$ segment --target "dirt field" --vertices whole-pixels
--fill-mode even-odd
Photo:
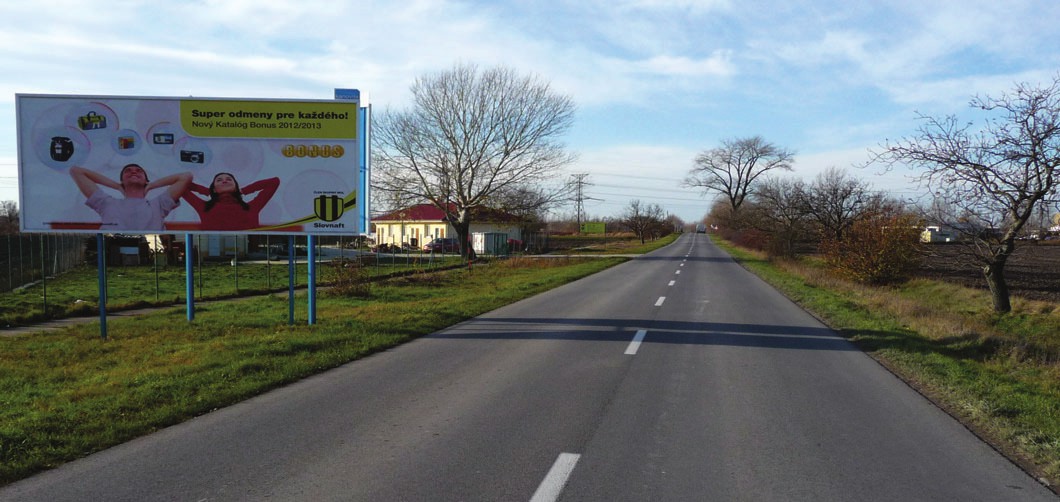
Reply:
[[[1015,253],[1006,266],[1005,273],[1006,280],[1013,295],[1031,299],[1060,303],[1060,241],[1043,242],[1038,244],[1025,241],[1019,243]],[[962,245],[931,245],[921,270],[921,276],[941,279],[980,289],[986,289],[986,284],[979,267],[967,259],[961,259]]]

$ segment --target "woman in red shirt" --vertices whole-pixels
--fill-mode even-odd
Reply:
[[[195,209],[200,218],[200,230],[244,230],[260,227],[259,216],[261,210],[269,201],[279,187],[279,178],[275,177],[260,180],[241,188],[232,174],[223,172],[216,175],[208,188],[193,182],[181,196]],[[248,202],[243,200],[243,196],[256,193],[256,196]],[[207,196],[207,200],[191,193],[194,192]]]

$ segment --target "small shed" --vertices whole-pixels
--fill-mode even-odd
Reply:
[[[472,233],[472,247],[476,254],[483,255],[508,255],[508,234],[495,232],[481,232],[479,233]]]

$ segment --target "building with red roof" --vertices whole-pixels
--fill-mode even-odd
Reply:
[[[442,210],[433,204],[418,204],[371,218],[377,244],[408,245],[418,247],[436,238],[457,238],[457,233],[454,227],[448,223]],[[500,233],[507,234],[509,239],[522,241],[522,229],[523,219],[516,215],[495,209],[487,208],[480,208],[472,211],[469,233]]]

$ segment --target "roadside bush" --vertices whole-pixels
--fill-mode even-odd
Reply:
[[[770,236],[763,231],[751,228],[745,228],[730,233],[729,239],[737,245],[759,251],[766,251],[771,241]]]
[[[910,278],[920,264],[922,257],[921,245],[919,241],[920,227],[918,219],[911,215],[884,208],[865,212],[854,222],[841,241],[827,236],[821,243],[821,250],[830,266],[841,275],[861,283],[878,285],[902,282]]]
[[[331,286],[329,293],[336,296],[367,298],[370,294],[370,276],[368,270],[360,260],[341,259],[329,262],[329,270],[327,281]]]

